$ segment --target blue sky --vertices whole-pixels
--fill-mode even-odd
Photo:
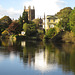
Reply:
[[[47,15],[53,15],[59,11],[61,9],[65,7],[70,7],[74,8],[75,6],[75,0],[0,0],[0,18],[4,16],[5,15],[9,16],[13,19],[14,17],[14,19],[18,19],[21,14],[22,14],[24,8],[24,4],[27,8],[30,4],[32,9],[33,5],[35,8],[36,18],[41,17],[39,16],[43,17],[45,11],[46,16]]]

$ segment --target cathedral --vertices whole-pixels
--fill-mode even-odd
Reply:
[[[27,10],[25,6],[24,5],[24,9],[27,13],[28,11],[28,20],[30,20],[30,21],[34,19],[35,19],[35,10],[34,5],[32,10],[30,5]]]

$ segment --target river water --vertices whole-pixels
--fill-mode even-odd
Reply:
[[[48,43],[33,41],[21,41],[17,40],[19,41],[7,40],[1,40],[0,43],[0,75],[75,75],[75,44],[61,43],[63,44],[59,43]]]

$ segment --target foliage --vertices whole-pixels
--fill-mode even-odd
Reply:
[[[56,14],[58,17],[59,18],[61,19],[58,25],[62,31],[63,28],[63,30],[70,31],[71,29],[70,25],[69,24],[69,16],[72,10],[70,7],[67,7],[65,8],[61,10],[59,10],[61,11]]]
[[[1,25],[4,25],[6,29],[9,25],[10,25],[12,21],[9,16],[4,16],[4,17],[0,19],[1,21]]]
[[[7,28],[8,28],[8,27],[11,23],[12,21],[9,16],[5,16],[1,18],[0,21],[0,36],[2,32]]]
[[[74,34],[75,36],[75,26],[72,26],[72,31]]]
[[[24,24],[23,25],[23,29],[26,33],[28,26],[28,24],[26,23]]]
[[[13,22],[9,25],[8,30],[10,34],[19,34],[21,31],[20,24],[16,22]]]
[[[75,25],[75,8],[74,8],[71,13],[69,19],[70,17],[70,25],[73,26]]]
[[[29,13],[25,12],[25,9],[22,15],[23,23],[23,24],[26,23],[28,23],[28,14]]]
[[[21,15],[19,19],[19,24],[23,26],[24,23],[28,23],[28,14],[29,13],[25,12],[25,9],[22,14],[22,18]]]
[[[48,39],[50,38],[51,40],[56,34],[57,33],[56,28],[50,28],[46,33],[45,37],[43,38]]]
[[[29,24],[25,23],[23,26],[24,31],[26,32],[26,36],[35,36],[37,32],[36,26],[33,22],[33,24]]]
[[[41,18],[40,19],[38,18],[36,19],[34,19],[33,22],[35,23],[37,28],[40,26],[38,25],[43,23],[41,22],[43,22]]]
[[[23,21],[21,15],[19,18],[19,24],[22,25],[23,25]]]
[[[9,33],[7,29],[3,31],[2,34],[3,35],[8,35]]]
[[[71,28],[72,26],[72,31],[73,31],[75,35],[75,8],[74,8],[71,13],[69,18],[70,20],[69,21]]]
[[[62,40],[65,42],[68,42],[75,43],[75,37],[73,32],[67,32],[69,31],[65,32],[66,33],[62,36]]]

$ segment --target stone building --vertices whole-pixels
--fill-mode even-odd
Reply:
[[[24,5],[24,9],[27,13],[28,11],[28,20],[31,20],[35,19],[35,10],[34,5],[32,10],[30,5],[27,10],[25,6]]]
[[[60,20],[57,16],[52,15],[48,15],[46,18],[46,22],[45,29],[53,28]]]

